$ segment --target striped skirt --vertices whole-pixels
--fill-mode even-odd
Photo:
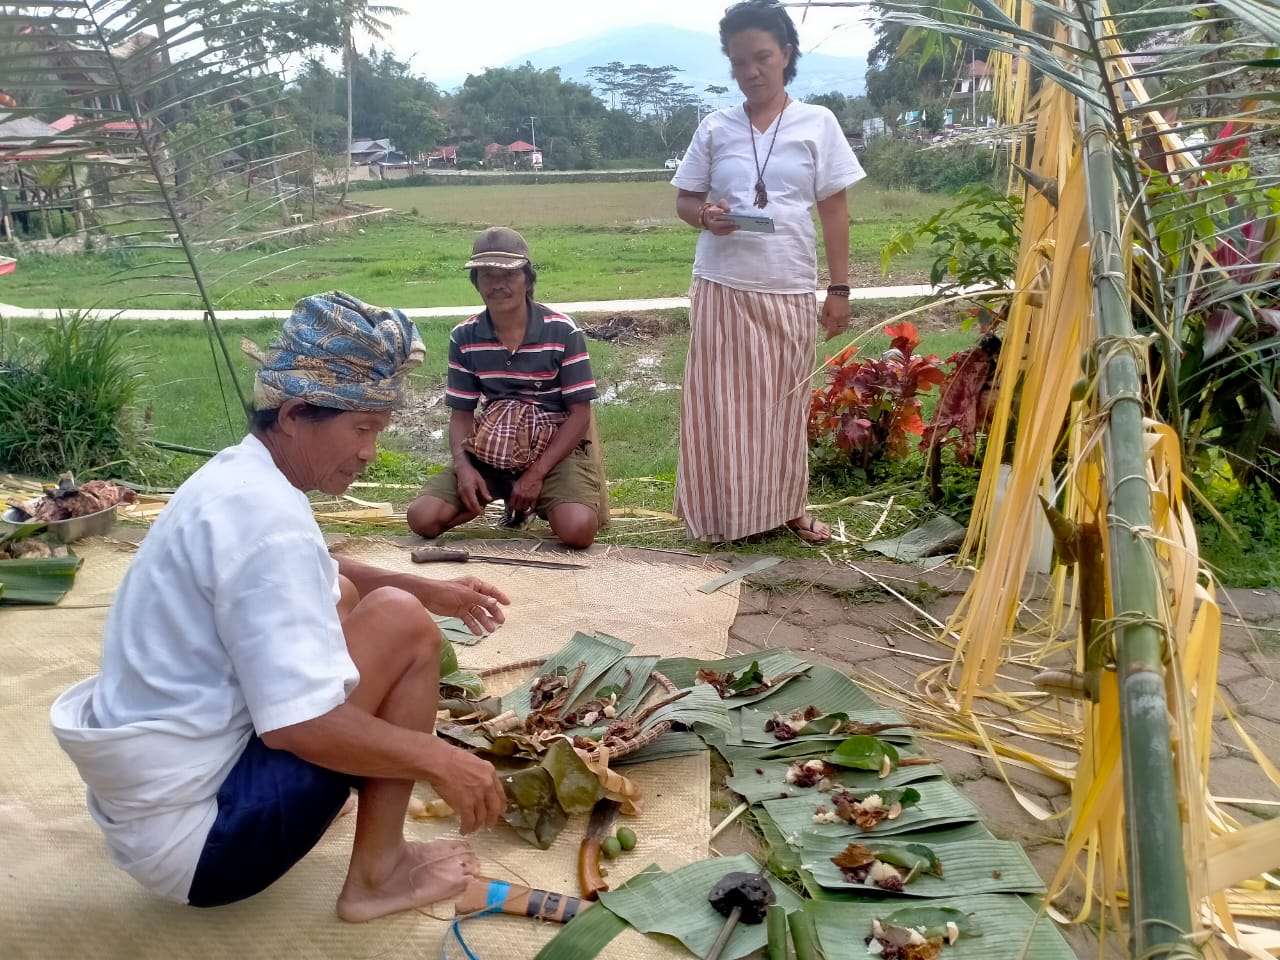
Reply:
[[[773,294],[742,291],[696,277],[691,294],[691,343],[683,384],[674,512],[686,521],[690,537],[711,542],[729,541],[773,529],[805,514],[808,488],[807,423],[817,315],[816,297],[812,294]]]

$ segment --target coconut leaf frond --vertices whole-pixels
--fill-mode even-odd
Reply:
[[[218,327],[217,310],[237,290],[260,281],[294,257],[287,235],[302,181],[299,138],[294,136],[284,110],[282,70],[286,57],[308,43],[307,12],[268,2],[157,3],[152,0],[56,0],[0,11],[0,85],[17,103],[0,109],[0,160],[6,160],[7,198],[30,222],[74,219],[70,233],[92,248],[118,257],[121,270],[102,292],[104,306],[120,307],[144,298],[148,306],[200,309],[240,406],[248,405],[229,348]],[[262,255],[246,258],[237,251],[257,243]]]

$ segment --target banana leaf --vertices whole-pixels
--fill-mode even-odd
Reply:
[[[573,711],[581,703],[594,698],[602,691],[606,691],[610,688],[617,688],[619,698],[615,707],[617,716],[624,716],[633,712],[653,685],[651,675],[659,659],[657,656],[627,656],[620,659],[592,684],[585,687],[580,696],[574,698],[565,712]],[[625,686],[626,692],[621,691]]]
[[[825,713],[842,711],[858,717],[864,712],[884,709],[852,680],[837,669],[821,664],[813,664],[804,674],[754,703],[755,709],[768,715],[777,712],[787,715],[796,710],[812,705]]]
[[[539,766],[505,773],[500,776],[509,805],[503,819],[524,839],[540,849],[548,849],[565,826],[569,814],[589,813],[603,793],[599,780],[586,766],[568,741],[561,739],[552,742]]]
[[[708,595],[731,583],[783,562],[782,558],[776,557],[761,557],[744,566],[730,571],[721,576],[698,587],[699,591]]]
[[[450,673],[441,677],[440,683],[441,687],[454,687],[464,691],[467,696],[473,698],[482,697],[484,689],[483,681],[476,673],[455,670]]]
[[[949,960],[1073,960],[1074,954],[1050,919],[1037,913],[1023,898],[1012,894],[980,894],[931,902],[930,907],[956,910],[970,916],[980,935],[961,936],[956,943],[943,947],[943,956]],[[857,902],[818,900],[807,901],[804,908],[815,920],[826,960],[865,960],[868,956],[865,940],[871,933],[873,918],[883,919],[905,906],[901,901],[880,899]]]
[[[750,856],[743,854],[701,861],[660,876],[638,888],[626,887],[600,895],[600,902],[641,932],[666,934],[679,940],[696,956],[705,957],[726,919],[708,903],[707,896],[718,881],[730,872],[758,873],[761,866]],[[722,960],[735,960],[765,946],[767,937],[764,925],[739,924],[729,939],[721,955]],[[766,874],[779,903],[789,912],[802,908],[803,901],[790,888]]]
[[[894,710],[878,706],[847,708],[844,704],[810,723],[798,731],[794,739],[830,741],[839,742],[850,738],[850,733],[828,733],[836,723],[844,721],[871,724],[900,724],[903,729],[883,731],[876,736],[901,742],[908,742],[914,737],[905,719]],[[764,730],[767,721],[772,719],[775,711],[767,711],[757,707],[746,707],[741,710],[741,743],[746,744],[759,744],[769,746],[785,741],[778,741],[773,732]],[[789,713],[779,712],[785,720]]]
[[[769,868],[775,872],[798,873],[801,863],[801,852],[799,846],[790,844],[764,806],[760,805],[752,805],[751,812],[770,852]]]
[[[674,730],[664,734],[653,742],[634,752],[615,759],[611,759],[611,766],[649,762],[651,761],[698,754],[707,751],[707,745],[698,733]]]
[[[896,895],[911,897],[942,897],[1004,892],[1039,893],[1044,891],[1044,884],[1018,843],[980,836],[951,843],[939,842],[933,832],[923,832],[887,840],[855,839],[877,853],[884,851],[891,855],[909,854],[910,844],[926,845],[941,863],[942,877],[922,871]],[[831,859],[846,848],[849,840],[807,832],[800,837],[802,875],[809,886],[809,879],[824,888],[863,895],[884,896],[889,895],[878,886],[848,881]]]
[[[507,799],[507,808],[503,818],[523,839],[542,850],[549,849],[567,823],[567,815],[556,799],[554,783],[549,772],[540,765],[500,776]]]
[[[551,656],[537,672],[538,677],[564,670],[570,677],[574,675],[580,662],[586,662],[586,668],[578,682],[571,691],[566,703],[573,703],[588,689],[595,691],[600,679],[623,657],[629,653],[633,644],[602,634],[590,635],[577,631],[564,647]],[[504,703],[521,717],[526,717],[530,711],[532,688],[536,678],[504,698]]]
[[[780,799],[784,796],[812,796],[816,800],[822,796],[815,786],[802,787],[786,783],[786,774],[793,760],[761,759],[748,750],[729,747],[727,758],[733,767],[733,775],[726,779],[727,786],[749,803],[759,803],[768,799]],[[899,767],[881,779],[876,772],[844,770],[838,772],[836,779],[845,789],[862,790],[880,787],[892,789],[943,776],[943,769],[937,764]]]
[[[709,670],[720,674],[731,673],[739,677],[756,663],[768,682],[780,678],[772,688],[747,696],[734,696],[724,699],[732,707],[745,706],[772,695],[797,678],[784,675],[810,670],[814,665],[788,650],[770,650],[754,654],[745,654],[720,660],[697,660],[690,658],[670,658],[658,661],[656,669],[681,689],[695,686],[698,670]]]
[[[73,587],[76,573],[84,560],[72,553],[62,557],[0,560],[0,604],[15,605],[19,604],[52,605],[59,603]]]
[[[540,951],[533,960],[594,960],[614,938],[624,930],[627,924],[601,902],[583,911],[567,924]],[[641,889],[665,873],[656,865],[652,864],[623,884],[619,889]]]
[[[843,823],[814,823],[814,812],[821,807],[831,810],[833,805],[825,795],[817,794],[764,801],[763,805],[789,843],[797,846],[802,835],[812,832],[825,836],[844,839],[846,843],[864,838],[899,834],[980,820],[981,816],[975,806],[948,781],[940,779],[916,782],[909,788],[919,792],[920,798],[916,805],[906,807],[896,819],[883,821],[867,832],[854,825]]]
[[[689,690],[686,696],[662,707],[645,719],[640,728],[646,731],[662,721],[669,721],[691,727],[696,725],[727,731],[730,725],[730,709],[713,688],[707,685],[700,685]]]
[[[470,632],[461,619],[454,617],[446,617],[433,615],[433,619],[447,642],[454,644],[468,646],[477,644],[483,638]]]

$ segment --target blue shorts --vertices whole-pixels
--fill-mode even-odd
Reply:
[[[316,766],[288,752],[270,749],[255,734],[217,793],[217,815],[202,851],[188,895],[188,904],[199,907],[221,906],[256,895],[280,878],[312,849],[342,809],[352,789],[360,787],[361,779]]]

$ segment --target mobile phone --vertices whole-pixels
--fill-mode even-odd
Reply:
[[[770,217],[758,215],[726,213],[719,215],[719,218],[729,220],[736,224],[740,229],[751,232],[774,233],[775,229],[774,220]]]

